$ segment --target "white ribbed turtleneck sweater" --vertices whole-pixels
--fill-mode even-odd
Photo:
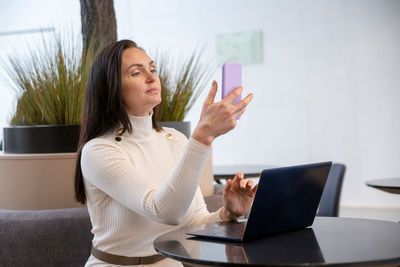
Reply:
[[[183,134],[171,128],[165,128],[159,133],[152,128],[151,116],[139,117],[129,116],[133,129],[132,133],[124,132],[119,142],[115,139],[118,135],[118,129],[100,137],[91,140],[83,146],[81,164],[87,199],[87,205],[93,227],[91,231],[94,235],[93,246],[105,252],[126,256],[147,256],[156,254],[153,244],[154,239],[164,233],[191,224],[221,221],[219,211],[212,213],[208,212],[201,192],[198,185],[208,158],[212,149],[192,139],[187,140]],[[94,258],[89,261],[94,262],[102,263]]]

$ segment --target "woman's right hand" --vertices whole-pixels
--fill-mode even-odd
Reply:
[[[236,104],[231,103],[241,94],[243,87],[238,87],[233,91],[224,99],[219,102],[214,102],[218,87],[216,81],[213,81],[212,87],[203,105],[203,106],[199,122],[196,127],[192,135],[193,138],[207,146],[211,145],[215,138],[228,132],[235,128],[237,122],[236,118],[244,113],[246,107],[252,99],[253,95],[249,93],[246,97]]]

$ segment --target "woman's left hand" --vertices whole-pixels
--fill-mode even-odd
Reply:
[[[257,189],[257,185],[253,186],[253,181],[244,179],[244,175],[242,172],[238,172],[232,181],[232,179],[228,180],[224,187],[223,198],[224,207],[221,210],[221,218],[225,221],[235,220],[241,216],[248,211],[251,205],[255,195]]]

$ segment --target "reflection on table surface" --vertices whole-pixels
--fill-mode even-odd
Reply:
[[[268,243],[263,239],[250,242],[241,243],[237,242],[219,242],[215,240],[208,240],[203,238],[193,237],[187,239],[193,240],[223,244],[225,245],[225,255],[228,262],[235,263],[257,264],[261,262],[276,262],[282,264],[290,264],[294,262],[304,263],[305,262],[325,262],[313,230],[312,228],[305,228],[297,231],[286,233],[283,240],[280,235],[276,235],[269,238]],[[260,251],[268,251],[268,253],[260,253]],[[286,249],[282,249],[283,246]]]
[[[400,177],[396,177],[398,178],[393,178],[379,179],[366,181],[366,185],[381,190],[391,193],[398,194],[400,194]]]
[[[356,264],[360,265],[367,264],[389,264],[400,263],[400,223],[360,219],[324,217],[317,217],[312,227],[273,236],[244,243],[219,241],[194,237],[185,234],[186,232],[195,231],[214,226],[218,224],[209,224],[180,229],[161,236],[154,242],[155,247],[158,252],[174,259],[190,263],[209,265],[217,264],[219,265],[240,264],[255,265],[259,264],[278,265],[303,265]]]

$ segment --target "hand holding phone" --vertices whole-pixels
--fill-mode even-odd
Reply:
[[[228,62],[223,64],[222,71],[222,99],[223,99],[228,96],[231,92],[237,88],[242,86],[242,68],[240,63],[234,62]],[[235,104],[241,101],[241,95],[240,95],[231,103]],[[238,119],[241,117],[239,116],[236,118]]]
[[[236,127],[237,123],[235,119],[239,119],[239,116],[244,113],[247,106],[251,101],[253,97],[253,94],[248,94],[242,101],[241,96],[237,96],[237,94],[232,94],[231,92],[241,86],[241,65],[238,63],[225,63],[223,67],[222,92],[222,98],[229,98],[220,102],[215,102],[215,98],[218,88],[217,82],[214,81],[206,99],[204,102],[199,122],[193,132],[192,138],[205,145],[210,146],[216,138],[230,131]],[[239,89],[237,93],[241,92],[243,90]],[[235,96],[238,98],[234,100]]]

